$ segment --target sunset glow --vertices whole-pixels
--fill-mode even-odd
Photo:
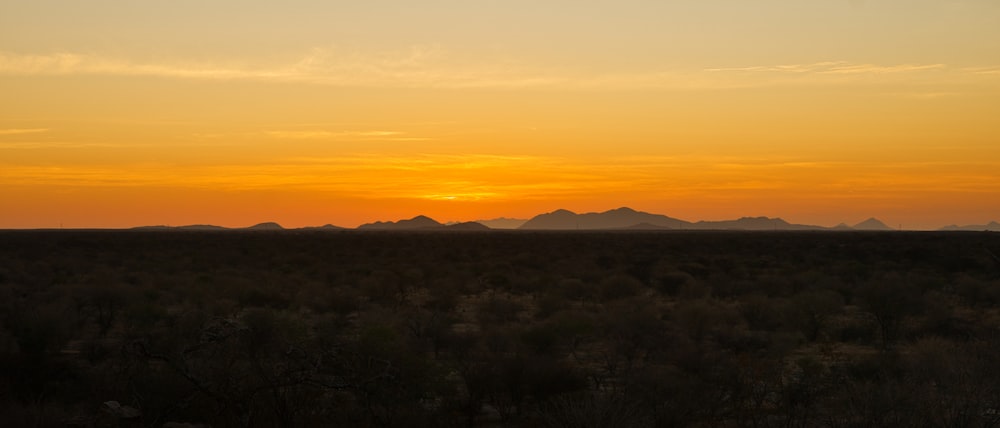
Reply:
[[[270,220],[289,228],[330,223],[345,227],[424,214],[443,222],[533,215],[561,208],[584,212],[627,206],[693,221],[765,215],[825,227],[875,216],[896,227],[927,229],[953,224],[983,224],[1000,216],[1000,3],[986,0],[942,0],[588,1],[265,2],[215,1],[131,2],[107,1],[0,2],[0,228],[99,227],[199,224],[243,226]]]

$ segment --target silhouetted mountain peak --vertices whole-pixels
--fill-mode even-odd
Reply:
[[[822,230],[825,229],[819,226],[793,224],[789,223],[781,218],[771,218],[764,216],[756,217],[742,217],[736,220],[712,221],[700,221],[692,225],[693,228],[707,230],[755,230],[762,231],[785,230]]]
[[[486,231],[491,230],[489,227],[478,222],[462,222],[460,223],[450,224],[444,227],[448,230],[457,231]]]
[[[613,213],[632,214],[637,213],[637,211],[631,208],[627,207],[620,207],[615,209],[607,211],[607,213]]]
[[[639,212],[627,207],[619,208],[599,213],[593,213],[578,214],[562,209],[549,213],[539,215],[525,222],[520,228],[525,229],[548,230],[570,230],[577,229],[586,230],[619,229],[645,223],[654,226],[669,228],[683,227],[687,222],[662,215]]]
[[[868,219],[853,226],[853,228],[857,230],[872,231],[884,231],[893,230],[891,228],[881,221],[873,217]]]
[[[401,220],[396,223],[398,225],[404,225],[410,227],[431,227],[442,226],[442,224],[424,215],[419,215],[408,220]]]
[[[260,223],[253,226],[248,227],[247,230],[285,230],[280,224],[273,222],[263,222],[265,223]]]
[[[344,230],[344,228],[342,227],[335,226],[331,224],[326,224],[322,226],[314,226],[304,227],[301,229],[306,230],[321,230],[325,231]]]
[[[359,226],[358,229],[381,230],[405,230],[422,229],[443,227],[444,225],[424,215],[419,215],[410,219],[402,220],[395,222],[391,221],[385,222],[378,221],[374,223],[370,223]]]
[[[225,227],[215,225],[203,224],[198,224],[194,225],[187,225],[178,227],[177,229],[192,230],[227,230],[227,228]]]
[[[573,216],[577,215],[576,213],[569,210],[563,209],[558,209],[550,213],[543,214],[541,215],[558,216]]]
[[[754,217],[741,217],[737,222],[750,223],[772,225],[789,225],[786,221],[781,218],[771,218],[764,216],[758,216]]]

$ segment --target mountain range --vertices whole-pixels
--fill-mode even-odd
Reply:
[[[446,225],[438,222],[426,216],[420,215],[411,219],[401,220],[394,222],[391,221],[385,222],[378,221],[374,223],[363,224],[356,229],[361,230],[461,230],[465,231],[484,230],[490,230],[490,228],[482,224],[475,222],[467,222],[450,224]]]
[[[562,209],[553,212],[538,215],[521,225],[519,229],[528,230],[577,230],[622,229],[637,225],[646,224],[660,228],[679,229],[690,223],[663,215],[653,214],[636,211],[630,208],[624,207],[600,213],[593,213],[577,214],[571,211]]]
[[[520,228],[526,230],[613,230],[617,229],[632,230],[737,230],[760,231],[782,230],[787,231],[822,230],[893,230],[879,220],[871,218],[854,226],[840,225],[834,228],[811,225],[792,224],[780,218],[758,217],[743,217],[735,220],[690,222],[663,215],[641,212],[627,207],[623,207],[603,212],[579,214],[562,209],[549,213],[541,214],[525,222]]]
[[[1000,223],[995,221],[991,221],[990,223],[983,225],[969,225],[963,226],[953,225],[945,226],[939,230],[946,231],[1000,231]]]
[[[781,218],[759,217],[744,217],[733,220],[691,222],[663,215],[644,212],[624,207],[603,212],[577,213],[563,209],[537,215],[529,219],[495,218],[497,219],[444,224],[424,215],[396,221],[378,221],[357,226],[356,230],[371,231],[431,231],[435,230],[450,231],[482,231],[499,229],[536,231],[547,230],[721,230],[744,231],[888,231],[895,230],[876,218],[871,218],[852,225],[841,223],[833,227],[789,223]],[[166,226],[146,226],[133,228],[137,230],[193,230],[206,231],[217,230],[276,231],[285,229],[277,223],[267,222],[244,228],[228,228],[210,225]],[[939,230],[945,231],[1000,231],[1000,223],[993,221],[985,225],[947,226]],[[352,230],[328,224],[320,227],[305,227],[297,230],[324,231]]]

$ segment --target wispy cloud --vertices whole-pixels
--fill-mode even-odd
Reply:
[[[126,148],[135,147],[135,144],[119,143],[87,142],[67,141],[0,141],[0,150],[7,149],[80,149],[103,148]]]
[[[337,131],[315,130],[276,130],[263,133],[269,138],[303,140],[314,139],[339,140],[370,140],[393,141],[425,141],[430,138],[408,136],[400,131],[386,131],[382,130],[360,131]]]
[[[708,68],[704,71],[713,72],[771,72],[794,73],[804,73],[815,72],[837,66],[842,66],[847,63],[844,61],[830,61],[826,62],[821,62],[806,64],[791,64],[763,66],[730,67],[726,68]]]
[[[472,64],[453,61],[438,47],[414,46],[407,50],[370,54],[322,48],[317,48],[295,61],[283,64],[263,65],[232,64],[226,65],[178,61],[157,63],[143,62],[97,55],[65,52],[46,54],[17,54],[0,52],[0,73],[16,75],[72,75],[81,74],[143,76],[169,78],[229,80],[249,80],[311,83],[332,85],[438,87],[507,87],[532,86],[548,83],[552,80],[513,64]]]
[[[601,72],[583,72],[578,69],[524,63],[508,59],[470,61],[457,58],[438,46],[415,46],[404,50],[376,53],[365,53],[333,48],[317,48],[292,61],[271,64],[230,62],[209,63],[185,61],[146,62],[100,55],[68,52],[43,54],[0,53],[0,75],[110,75],[189,79],[281,82],[347,86],[459,88],[547,88],[614,89],[644,88],[655,89],[707,89],[771,85],[785,83],[849,83],[852,77],[921,75],[935,71],[953,77],[958,75],[988,77],[1000,74],[1000,67],[953,68],[941,63],[925,64],[877,64],[842,61],[697,69],[608,70]],[[841,80],[824,80],[823,76],[838,76]]]
[[[898,73],[903,73],[942,69],[946,67],[945,64],[932,64],[918,65],[908,64],[885,66],[869,64],[859,64],[855,65],[842,65],[832,67],[826,70],[820,71],[821,73],[838,74],[875,74]]]
[[[44,133],[50,130],[46,128],[14,128],[12,129],[0,129],[0,136],[7,135],[16,135],[31,134]]]
[[[992,68],[969,68],[955,67],[942,63],[912,64],[914,63],[891,64],[856,63],[848,61],[825,61],[810,63],[771,65],[759,65],[740,67],[710,68],[703,69],[704,73],[720,84],[728,84],[734,87],[766,87],[787,85],[802,86],[808,85],[841,86],[881,84],[906,85],[914,87],[914,94],[933,94],[917,98],[937,98],[945,94],[940,88],[958,89],[957,86],[966,86],[960,90],[973,92],[968,85],[985,85],[995,87],[1000,84],[1000,72],[994,74]],[[956,91],[948,95],[957,95]]]
[[[808,73],[829,74],[879,74],[915,72],[947,68],[946,64],[908,64],[888,65],[866,64],[856,64],[845,61],[828,61],[814,63],[777,65],[722,68],[709,68],[704,70],[715,73],[722,72],[747,72],[804,74]]]
[[[981,75],[1000,75],[1000,66],[995,67],[976,67],[964,68],[963,70],[970,73]]]

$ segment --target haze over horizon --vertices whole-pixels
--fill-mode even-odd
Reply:
[[[269,220],[290,228],[328,224],[346,226],[425,215],[444,222],[527,217],[561,208],[584,214],[625,206],[688,220],[728,220],[744,216],[780,217],[791,223],[830,226],[876,217],[894,228],[927,229],[1000,220],[1000,56],[1000,3],[987,0],[780,0],[578,1],[274,2],[202,1],[146,2],[54,0],[0,3],[0,229],[204,224],[243,227]]]

